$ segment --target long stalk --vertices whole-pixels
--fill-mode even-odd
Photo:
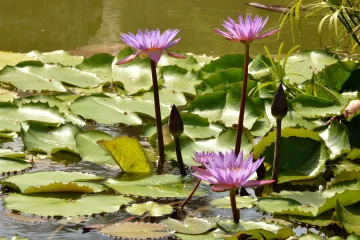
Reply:
[[[174,138],[175,142],[175,146],[177,158],[178,163],[179,167],[180,173],[182,176],[186,176],[186,172],[184,163],[183,162],[181,150],[180,145],[180,141],[179,136],[175,136]]]
[[[155,116],[157,130],[158,146],[159,161],[158,163],[157,170],[156,170],[158,174],[161,174],[163,170],[165,160],[164,153],[164,147],[163,136],[162,127],[160,106],[159,95],[158,85],[157,81],[156,64],[152,59],[151,62],[151,67],[152,77],[154,96]]]
[[[249,50],[250,46],[249,44],[245,44],[245,56],[244,69],[243,82],[241,99],[240,104],[240,110],[237,128],[237,133],[235,147],[235,152],[236,156],[239,154],[241,145],[242,135],[243,129],[244,113],[246,98],[247,93],[246,92],[247,88],[248,76],[249,54]]]
[[[187,198],[179,207],[182,208],[185,206],[192,197],[196,191],[201,182],[201,179],[198,179],[198,181],[194,188]]]
[[[230,200],[231,206],[233,217],[235,223],[238,224],[240,219],[240,212],[238,208],[237,210],[236,201],[236,194],[237,190],[230,190],[229,192],[230,196]]]
[[[272,173],[272,179],[276,181],[274,182],[273,183],[273,189],[275,189],[277,185],[278,176],[280,159],[280,150],[281,132],[281,125],[282,119],[278,118],[280,119],[276,119],[276,138],[274,155],[274,159]]]

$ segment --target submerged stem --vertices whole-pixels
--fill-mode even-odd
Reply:
[[[201,179],[198,179],[198,181],[194,188],[187,198],[179,207],[182,208],[185,206],[192,197],[196,191],[201,182]]]
[[[155,116],[157,132],[158,144],[159,160],[156,172],[157,171],[158,174],[161,174],[163,170],[165,160],[164,153],[164,146],[163,137],[161,117],[160,107],[159,94],[157,79],[156,67],[156,63],[152,60],[151,61],[151,67],[152,77],[154,96]]]
[[[240,110],[237,128],[237,132],[235,148],[235,152],[236,156],[239,154],[241,145],[242,135],[243,129],[244,113],[246,98],[246,92],[248,79],[248,75],[249,55],[249,44],[245,44],[245,56],[244,69],[243,82],[241,99],[240,104]]]
[[[277,119],[276,120],[276,139],[275,146],[274,157],[272,173],[272,179],[276,181],[273,184],[273,189],[275,189],[277,184],[279,168],[280,156],[280,150],[281,132],[281,123],[282,119],[281,118]]]
[[[232,210],[233,218],[235,223],[238,224],[240,219],[240,212],[238,208],[237,210],[236,201],[236,195],[237,189],[233,190],[231,190],[229,191],[230,197],[230,201]]]

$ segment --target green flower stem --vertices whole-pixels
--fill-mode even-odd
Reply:
[[[201,179],[198,179],[198,181],[194,188],[187,198],[179,207],[182,208],[185,206],[192,197],[196,191],[201,182]]]
[[[238,208],[237,210],[236,201],[236,195],[237,189],[233,190],[231,190],[229,191],[230,197],[230,201],[232,210],[233,218],[235,223],[238,224],[240,219],[240,212]]]
[[[160,106],[159,95],[158,85],[157,81],[156,64],[155,62],[151,60],[151,67],[153,86],[154,98],[155,112],[155,116],[157,131],[158,144],[158,148],[159,160],[156,172],[159,174],[161,174],[163,170],[165,160],[164,151],[164,147],[163,136],[162,127]]]
[[[272,179],[276,180],[275,181],[273,184],[273,189],[275,189],[277,184],[279,168],[280,158],[280,150],[281,132],[281,125],[282,119],[276,119],[276,139],[275,146],[274,157],[272,173]]]
[[[176,154],[179,167],[180,173],[182,176],[186,176],[186,172],[184,163],[183,162],[181,150],[180,145],[180,141],[179,136],[175,136],[177,137],[174,137],[175,143]]]
[[[240,110],[238,123],[237,128],[237,132],[235,148],[235,152],[236,156],[239,154],[241,145],[242,135],[243,129],[244,113],[246,97],[246,92],[248,79],[248,75],[249,55],[249,49],[250,45],[249,44],[245,44],[245,56],[244,69],[243,82],[241,99],[240,104]]]

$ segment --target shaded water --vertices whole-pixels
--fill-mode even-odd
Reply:
[[[244,3],[254,1],[266,4],[288,5],[293,0],[248,0],[244,1],[234,0],[184,0],[180,1],[158,0],[134,0],[130,1],[122,0],[36,0],[0,0],[0,30],[1,34],[0,49],[4,51],[27,52],[32,50],[49,51],[61,49],[68,50],[95,44],[95,48],[100,48],[114,42],[119,42],[119,34],[128,31],[135,32],[139,29],[150,29],[159,28],[163,30],[169,28],[179,28],[182,39],[175,48],[184,52],[193,52],[197,54],[220,55],[227,53],[242,52],[244,48],[239,44],[231,43],[226,41],[220,36],[211,31],[215,28],[221,28],[220,24],[228,16],[235,18],[239,11],[243,14],[250,13],[270,17],[267,26],[267,30],[274,28],[279,24],[280,13],[263,10],[248,6]],[[275,35],[253,43],[251,48],[252,54],[263,50],[262,44],[266,44],[274,54],[281,42],[285,42],[285,49],[289,49],[293,44],[289,23],[281,32],[279,41]],[[302,44],[302,49],[315,49],[319,48],[317,33],[317,25],[320,19],[309,18],[302,38],[296,36],[296,44]]]

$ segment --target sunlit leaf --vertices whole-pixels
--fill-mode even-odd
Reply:
[[[149,216],[160,216],[164,215],[169,214],[173,211],[172,207],[169,205],[161,205],[152,201],[149,201],[144,203],[138,204],[134,204],[126,208],[126,211],[132,214],[137,215],[141,215],[145,214]]]
[[[194,218],[186,217],[183,222],[170,218],[160,221],[160,223],[162,223],[166,225],[168,229],[173,230],[180,233],[191,234],[195,235],[204,233],[213,228],[213,226],[208,220],[199,218]]]

